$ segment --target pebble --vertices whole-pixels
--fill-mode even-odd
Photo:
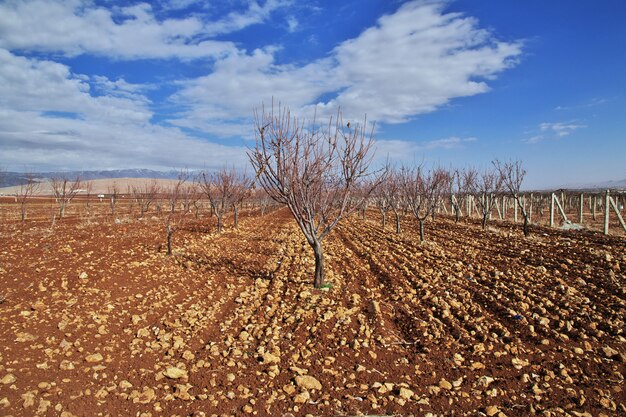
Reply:
[[[295,381],[297,386],[308,390],[310,389],[321,390],[322,386],[320,382],[315,378],[309,375],[296,376]]]

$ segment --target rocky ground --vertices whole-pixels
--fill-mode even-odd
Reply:
[[[483,232],[477,225],[439,219],[427,225],[427,243],[419,244],[416,226],[407,219],[402,234],[396,235],[390,226],[383,231],[374,212],[365,220],[351,218],[328,236],[326,243],[328,289],[312,289],[313,261],[310,251],[286,209],[262,216],[243,215],[239,227],[216,235],[212,219],[188,220],[174,236],[174,256],[168,257],[162,247],[164,220],[154,217],[113,222],[111,218],[64,219],[55,224],[7,221],[0,225],[0,343],[0,414],[7,416],[176,416],[247,415],[270,416],[354,416],[360,414],[414,416],[605,416],[626,415],[624,319],[626,315],[626,240],[592,233],[536,228],[528,239],[518,230],[500,226]]]

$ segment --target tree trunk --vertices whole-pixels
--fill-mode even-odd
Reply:
[[[382,228],[384,229],[386,225],[386,212],[383,212],[382,215]]]
[[[167,255],[170,256],[171,256],[172,252],[171,247],[171,239],[173,232],[173,231],[170,225],[169,224],[166,226],[167,238]]]
[[[21,222],[24,222],[26,217],[26,208],[24,204],[22,204],[21,209]]]
[[[315,242],[312,246],[314,252],[315,260],[314,288],[320,289],[324,283],[325,274],[324,273],[324,256],[322,247],[320,242]]]
[[[238,226],[238,208],[236,205],[234,208],[234,227],[237,228]]]
[[[485,230],[486,228],[488,216],[488,214],[483,214],[482,223],[482,229]]]
[[[396,211],[395,215],[396,225],[396,233],[399,234],[401,233],[401,226],[400,217],[398,213]]]
[[[530,235],[528,215],[524,214],[524,222],[523,226],[524,236],[527,237]]]
[[[59,218],[63,218],[64,216],[65,207],[65,203],[61,203],[59,210]]]
[[[223,226],[222,222],[223,218],[223,214],[221,213],[217,215],[217,232],[220,233],[222,232],[222,228]]]
[[[420,240],[421,242],[425,241],[424,232],[424,226],[425,218],[424,220],[420,219],[419,222]]]
[[[459,219],[459,207],[456,207],[455,205],[455,223],[458,223]]]

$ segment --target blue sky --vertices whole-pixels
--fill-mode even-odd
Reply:
[[[626,175],[626,5],[622,0],[580,1],[393,1],[383,0],[319,1],[274,0],[209,2],[189,0],[151,2],[7,0],[0,2],[0,167],[10,170],[110,169],[125,168],[218,168],[227,163],[246,167],[246,148],[254,144],[253,109],[275,98],[303,117],[332,115],[340,106],[346,119],[376,121],[377,160],[389,157],[400,164],[422,163],[459,167],[487,167],[492,159],[522,159],[528,171],[526,187],[533,188],[624,179]]]

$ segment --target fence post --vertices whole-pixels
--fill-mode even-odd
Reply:
[[[609,198],[610,203],[614,210],[622,227],[623,227],[624,231],[626,231],[626,223],[621,215],[617,201],[619,202],[619,200],[616,195],[615,201],[613,198]]]
[[[582,225],[583,223],[583,215],[584,201],[584,197],[583,193],[580,193],[579,210],[579,224]]]
[[[551,193],[550,210],[550,227],[554,227],[554,206],[555,194],[553,193]]]
[[[610,200],[609,190],[607,190],[605,195],[604,212],[604,234],[607,235],[609,234],[609,212],[610,214],[609,205],[609,198]]]

